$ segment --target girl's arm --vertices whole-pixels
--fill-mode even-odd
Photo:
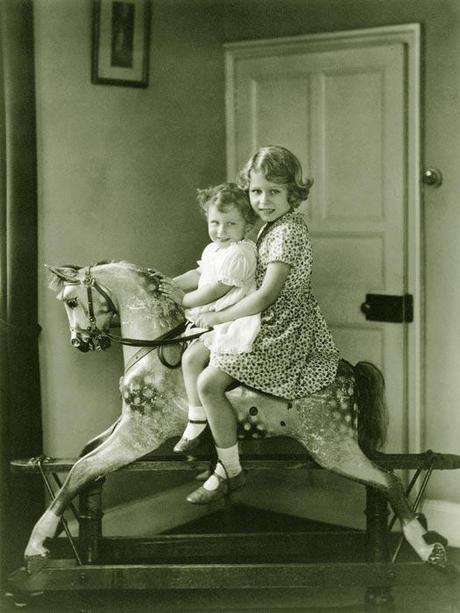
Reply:
[[[235,304],[219,312],[205,313],[199,315],[195,323],[200,327],[207,327],[234,320],[243,317],[259,313],[265,310],[275,302],[279,296],[290,271],[290,265],[283,262],[273,262],[268,265],[261,287]]]
[[[188,291],[195,290],[198,286],[198,282],[200,278],[200,274],[199,269],[192,269],[178,276],[173,278],[174,283],[182,290],[185,292],[190,292]]]
[[[207,284],[199,288],[194,287],[191,291],[186,291],[178,284],[176,279],[163,278],[160,285],[160,291],[178,304],[186,308],[191,308],[208,304],[220,298],[229,292],[233,286],[225,284],[219,281]],[[185,277],[190,273],[186,273],[181,277]]]
[[[216,283],[207,284],[193,291],[191,291],[185,294],[182,299],[182,306],[186,308],[191,308],[205,305],[211,303],[227,294],[233,286],[225,284],[218,280]]]

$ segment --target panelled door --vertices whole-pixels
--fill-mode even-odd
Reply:
[[[389,432],[385,451],[399,452],[418,450],[421,443],[420,341],[421,291],[419,264],[420,252],[419,204],[417,184],[418,162],[417,120],[418,116],[417,60],[418,26],[390,28],[244,43],[233,43],[226,46],[228,168],[229,180],[259,146],[271,144],[285,145],[299,157],[307,175],[315,179],[310,198],[303,208],[312,238],[314,253],[313,288],[344,358],[354,363],[364,359],[374,363],[384,372],[389,413]]]

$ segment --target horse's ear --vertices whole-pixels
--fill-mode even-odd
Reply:
[[[61,289],[64,283],[73,284],[78,284],[77,275],[80,267],[72,265],[58,266],[44,265],[48,272],[48,285],[50,289],[57,291]]]

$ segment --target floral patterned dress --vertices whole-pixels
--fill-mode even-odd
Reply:
[[[233,355],[211,351],[210,365],[222,370],[240,382],[264,392],[288,399],[294,399],[304,397],[328,385],[335,379],[339,360],[339,354],[311,288],[312,251],[308,230],[301,214],[291,211],[272,222],[265,225],[259,234],[258,245],[259,254],[256,272],[257,288],[261,285],[268,266],[272,262],[283,262],[290,265],[289,275],[277,300],[262,313],[260,330],[249,353]]]

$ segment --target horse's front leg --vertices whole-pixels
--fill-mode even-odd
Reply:
[[[84,446],[79,455],[80,458],[86,455],[91,452],[98,447],[109,438],[119,424],[121,417],[120,417],[104,431],[88,441]]]
[[[158,427],[159,413],[155,417],[129,412],[121,421],[109,438],[98,447],[78,460],[69,472],[62,486],[48,508],[35,525],[25,551],[26,560],[38,556],[45,557],[49,554],[44,544],[46,539],[54,537],[62,514],[76,494],[87,484],[96,479],[132,462],[153,450],[163,443],[170,434],[164,428]]]
[[[315,461],[323,467],[360,483],[377,488],[385,495],[399,519],[405,536],[407,540],[422,560],[441,567],[446,565],[445,539],[439,536],[436,543],[426,537],[426,531],[420,523],[410,506],[401,483],[397,476],[377,466],[361,450],[352,426],[350,402],[354,399],[342,395],[338,404],[334,384],[318,393],[296,402],[290,425],[290,434],[305,446]]]

